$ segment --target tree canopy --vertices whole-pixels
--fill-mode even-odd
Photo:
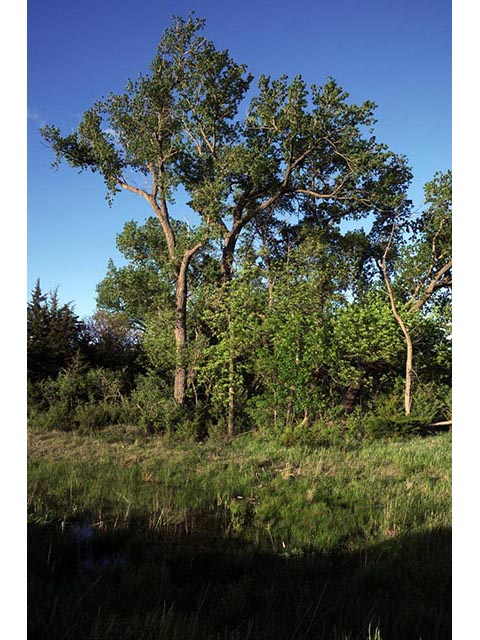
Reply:
[[[276,423],[280,412],[294,421],[317,413],[333,398],[347,409],[368,390],[378,392],[394,383],[404,347],[398,333],[397,321],[408,344],[406,314],[422,313],[425,323],[451,283],[451,173],[439,174],[425,187],[426,209],[415,218],[406,192],[412,176],[407,160],[376,139],[375,103],[354,104],[333,78],[309,87],[302,77],[259,77],[255,90],[249,70],[203,36],[204,21],[193,16],[175,19],[164,33],[148,71],[129,81],[124,92],[101,99],[85,112],[76,132],[65,135],[53,124],[41,130],[55,155],[55,163],[65,161],[73,168],[102,175],[110,202],[122,190],[144,198],[151,216],[143,224],[128,222],[116,241],[128,265],[117,268],[112,261],[97,293],[101,309],[121,314],[141,334],[151,368],[173,377],[173,396],[177,404],[215,402],[228,412],[229,433],[242,410],[245,417],[264,393]],[[174,200],[181,189],[198,222],[187,226]]]

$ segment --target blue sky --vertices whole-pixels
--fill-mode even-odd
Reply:
[[[38,276],[45,291],[59,286],[60,301],[74,301],[76,311],[82,318],[95,310],[95,285],[104,277],[109,257],[119,260],[114,237],[131,218],[143,221],[150,213],[147,204],[129,193],[119,194],[111,208],[106,202],[102,178],[87,173],[79,174],[65,165],[56,171],[51,170],[52,154],[38,134],[39,126],[56,123],[65,133],[75,130],[84,111],[98,98],[124,89],[127,80],[147,70],[164,28],[170,24],[172,15],[186,15],[194,10],[197,16],[207,18],[205,33],[220,49],[228,48],[235,61],[245,63],[256,78],[262,73],[273,76],[301,74],[308,83],[322,84],[332,75],[357,103],[370,98],[378,104],[376,136],[394,151],[406,155],[415,174],[410,194],[417,206],[422,204],[423,186],[439,170],[451,169],[451,3],[446,0],[345,0],[341,3],[301,0],[294,3],[247,0],[232,2],[216,0],[150,2],[45,0],[41,2],[30,1],[28,8],[28,241],[27,286],[30,293]]]

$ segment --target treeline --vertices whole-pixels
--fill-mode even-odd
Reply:
[[[443,233],[450,222],[449,175],[439,175],[427,187],[428,204],[408,238],[405,232],[389,266],[387,287],[367,234],[362,230],[342,232],[337,228],[320,228],[312,222],[278,224],[262,236],[254,226],[241,239],[231,278],[222,283],[219,253],[213,243],[198,252],[191,266],[186,359],[186,390],[183,404],[174,401],[172,389],[176,366],[172,321],[175,308],[175,284],[169,276],[161,250],[162,230],[158,220],[149,217],[144,224],[128,222],[116,242],[129,263],[118,268],[111,261],[105,278],[98,286],[98,311],[88,321],[80,321],[69,305],[60,306],[56,292],[45,296],[37,283],[28,306],[28,366],[32,415],[36,421],[55,428],[97,427],[116,421],[133,421],[152,431],[183,430],[190,436],[204,437],[210,433],[230,435],[253,428],[273,430],[286,440],[322,441],[339,432],[388,434],[450,418],[451,343],[450,338],[450,287],[433,287],[432,251],[448,250]],[[407,343],[394,311],[405,321],[414,351],[412,410],[406,418],[404,405]],[[435,232],[427,229],[435,214],[439,217]],[[393,294],[395,306],[390,305],[389,291]]]
[[[345,432],[358,435],[406,430],[449,418],[451,255],[451,172],[437,173],[426,186],[423,210],[414,212],[406,194],[412,176],[405,158],[395,154],[374,138],[374,103],[354,105],[334,80],[308,88],[302,78],[261,78],[243,121],[239,115],[253,77],[200,34],[204,21],[176,19],[163,36],[149,73],[128,84],[125,94],[109,96],[86,112],[77,132],[63,137],[58,127],[46,126],[41,132],[56,154],[56,161],[103,175],[110,198],[123,189],[145,199],[154,215],[143,223],[128,222],[116,241],[128,264],[118,268],[110,261],[106,277],[98,286],[98,311],[89,322],[80,322],[68,304],[60,308],[55,292],[46,298],[37,285],[29,305],[29,378],[31,382],[32,416],[50,426],[95,425],[124,420],[136,421],[151,431],[182,431],[191,436],[237,433],[251,428],[272,430],[288,441],[319,442]],[[176,191],[181,185],[199,222],[193,227],[170,217]]]

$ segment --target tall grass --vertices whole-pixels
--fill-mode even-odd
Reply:
[[[31,433],[29,469],[30,626],[37,638],[266,638],[362,638],[389,639],[449,637],[450,611],[450,434],[388,443],[377,441],[349,448],[332,447],[315,450],[285,446],[251,434],[227,443],[182,444],[156,438],[141,438],[132,431],[108,431],[97,435]],[[78,523],[91,527],[88,543],[78,537]],[[116,553],[122,562],[105,562]],[[84,569],[87,550],[92,562]]]

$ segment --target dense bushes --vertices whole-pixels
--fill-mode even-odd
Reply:
[[[266,288],[262,270],[254,263],[247,265],[225,285],[202,284],[191,301],[190,343],[184,357],[188,365],[185,404],[177,405],[172,396],[172,380],[175,367],[173,337],[167,326],[171,311],[149,315],[139,330],[125,314],[98,311],[90,322],[77,323],[68,306],[60,307],[54,295],[48,303],[37,285],[30,304],[28,422],[44,429],[91,430],[125,422],[141,426],[146,433],[166,434],[187,440],[232,436],[254,429],[268,433],[284,443],[315,447],[354,442],[363,438],[396,437],[424,431],[429,424],[451,418],[450,366],[451,344],[448,338],[448,308],[439,321],[442,307],[417,317],[411,327],[417,355],[412,410],[406,417],[403,403],[405,346],[389,309],[386,293],[373,286],[356,299],[326,292],[325,273],[311,273],[308,256],[291,254],[288,266],[278,266],[278,273],[269,272],[276,285]],[[50,318],[48,336],[44,331],[44,318]],[[50,357],[54,352],[66,356],[55,361]],[[40,366],[43,351],[49,367]],[[332,269],[329,277],[338,277]]]
[[[56,377],[28,384],[28,413],[29,423],[43,429],[80,430],[89,431],[116,424],[135,424],[142,427],[146,433],[168,434],[184,440],[225,437],[227,425],[215,408],[203,404],[178,406],[169,395],[169,390],[164,380],[152,373],[138,376],[133,386],[128,384],[128,375],[121,371],[112,371],[102,368],[88,369],[80,360],[76,360]],[[364,438],[399,437],[428,431],[428,424],[451,417],[451,393],[447,385],[436,385],[430,382],[418,387],[412,414],[406,417],[402,410],[401,379],[390,392],[378,395],[365,409],[360,406],[347,414],[341,405],[335,405],[286,424],[285,416],[280,416],[276,423],[271,420],[271,407],[262,404],[261,397],[254,398],[245,404],[250,419],[243,430],[252,428],[269,433],[288,445],[302,445],[308,447],[350,445]]]
[[[137,384],[131,395],[129,402],[129,416],[135,423],[144,428],[146,432],[167,433],[175,430],[186,416],[186,412],[185,408],[176,404],[174,400],[170,397],[163,381],[154,375],[142,375],[137,380]]]
[[[93,430],[116,424],[135,424],[143,428],[146,433],[165,434],[186,440],[224,437],[227,433],[227,410],[221,403],[213,402],[199,384],[196,396],[191,394],[188,402],[180,407],[171,397],[168,381],[153,371],[133,377],[127,370],[115,371],[100,367],[90,368],[79,356],[56,377],[29,383],[28,398],[29,422],[40,428],[70,430],[74,429]],[[304,393],[305,403],[299,406],[292,403],[271,403],[284,392],[286,400],[295,392],[294,387],[279,388],[277,395],[258,385],[257,393],[249,394],[246,389],[237,388],[235,398],[235,433],[254,429],[271,434],[284,444],[314,447],[349,445],[366,438],[400,437],[428,431],[429,424],[451,418],[451,390],[448,385],[432,382],[416,383],[411,415],[405,416],[403,409],[403,380],[398,378],[388,390],[371,394],[362,389],[359,400],[348,408],[340,395],[330,395],[331,403],[323,390],[317,388],[310,397]]]
[[[115,424],[127,417],[128,405],[125,394],[128,390],[122,372],[116,372],[102,368],[88,369],[81,359],[77,357],[68,368],[60,372],[56,378],[47,378],[40,381],[30,383],[28,409],[29,422],[41,428],[69,430],[76,428],[91,429],[100,428],[108,424]]]

